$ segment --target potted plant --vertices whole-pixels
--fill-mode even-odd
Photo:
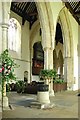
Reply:
[[[16,75],[14,74],[14,70],[17,66],[18,68],[18,66],[14,61],[9,55],[8,49],[5,50],[5,52],[4,50],[0,56],[0,78],[2,86],[2,98],[5,97],[6,97],[6,82],[8,82],[10,80],[16,80]]]
[[[56,79],[57,74],[56,70],[50,69],[51,70],[42,69],[40,72],[40,80],[47,80]]]
[[[40,80],[44,79],[43,80],[46,82],[44,83],[49,85],[49,90],[50,96],[54,96],[53,85],[53,78],[56,79],[56,77],[57,73],[55,69],[45,70],[47,69],[42,69],[40,72]]]
[[[60,91],[68,89],[67,88],[67,83],[63,80],[64,79],[58,78],[54,81],[53,88],[55,92],[56,92]]]

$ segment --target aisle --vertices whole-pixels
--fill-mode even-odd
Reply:
[[[11,110],[7,110],[3,111],[3,118],[78,118],[78,99],[77,92],[68,91],[64,91],[66,92],[55,93],[55,97],[50,97],[51,104],[52,103],[56,104],[54,105],[56,106],[51,109],[47,109],[45,110],[34,108],[30,108],[29,106],[31,102],[36,101],[37,97],[36,95],[26,94],[20,94],[13,92],[8,94],[9,98],[10,106],[11,104],[13,109]]]

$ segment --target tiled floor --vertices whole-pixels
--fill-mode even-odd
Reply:
[[[11,110],[7,110],[3,111],[3,116],[1,117],[6,118],[78,118],[79,110],[78,112],[79,99],[78,101],[79,97],[76,95],[78,94],[76,90],[76,92],[72,91],[63,91],[65,92],[61,92],[55,93],[55,96],[51,97],[50,98],[51,103],[54,103],[55,105],[56,106],[51,109],[46,109],[44,110],[36,108],[31,108],[29,107],[30,103],[37,100],[37,96],[36,95],[26,94],[19,94],[14,92],[12,93],[8,93],[9,101],[9,102],[13,109]]]

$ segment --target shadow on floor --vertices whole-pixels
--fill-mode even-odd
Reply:
[[[38,102],[35,100],[30,98],[30,99],[25,100],[21,100],[17,101],[14,103],[12,103],[18,106],[30,107],[31,103],[34,102]]]

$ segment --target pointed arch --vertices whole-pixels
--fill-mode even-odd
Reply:
[[[65,9],[67,8],[63,9],[64,10],[60,11],[58,18],[58,22],[61,26],[63,36],[64,50],[64,57],[71,57],[72,55],[72,45],[71,47],[72,41],[72,32],[71,31],[69,18],[67,17],[68,15],[68,11]]]
[[[50,25],[52,24],[53,25],[51,21],[53,21],[51,15],[53,13],[50,13],[51,9],[50,8],[50,4],[48,4],[45,2],[36,2],[37,9],[39,17],[41,27],[42,31],[42,44],[43,48],[48,47],[50,48],[52,44],[51,38],[52,39],[51,37],[53,37],[52,34],[53,30],[53,26]],[[48,10],[49,7],[49,12]],[[44,14],[45,14],[45,15],[44,16]],[[50,15],[49,16],[49,14],[50,14]],[[50,21],[50,19],[51,19],[51,20]],[[52,31],[52,32],[51,33],[51,31]]]

